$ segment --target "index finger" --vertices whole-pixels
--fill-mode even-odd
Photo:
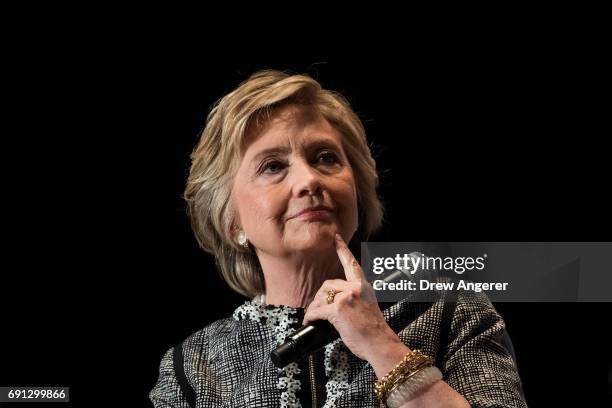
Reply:
[[[355,258],[342,238],[337,232],[335,235],[335,247],[339,258],[343,267],[347,281],[360,281],[365,279],[363,271],[359,263]]]

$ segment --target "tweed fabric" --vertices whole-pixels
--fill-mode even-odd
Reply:
[[[283,341],[286,335],[300,327],[304,312],[302,308],[265,305],[258,296],[237,308],[232,316],[213,322],[183,341],[184,367],[187,379],[195,391],[197,407],[305,407],[313,406],[322,407],[380,407],[372,388],[376,377],[370,364],[354,356],[339,339],[322,349],[312,358],[306,358],[281,369],[275,367],[269,357],[270,351]],[[431,356],[442,355],[441,361],[436,362],[448,384],[467,399],[472,407],[527,407],[521,393],[520,378],[510,352],[502,345],[501,338],[505,330],[505,323],[485,294],[463,291],[456,299],[457,303],[447,339],[440,338],[444,297],[435,302],[415,302],[405,299],[383,311],[386,320],[404,343],[412,349],[419,349]],[[173,348],[162,357],[158,382],[150,393],[150,398],[156,408],[189,408],[188,404],[178,384],[173,366]]]

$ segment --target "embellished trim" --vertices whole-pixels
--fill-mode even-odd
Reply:
[[[330,408],[335,407],[335,400],[340,397],[349,386],[348,379],[348,356],[346,352],[346,347],[340,338],[339,338],[325,346],[325,356],[324,360],[325,370],[328,380],[326,384],[326,388],[327,398],[323,408]]]
[[[298,323],[298,319],[291,316],[297,314],[297,309],[289,306],[281,306],[265,305],[263,294],[257,296],[250,301],[246,301],[234,311],[233,318],[237,320],[249,320],[259,322],[272,330],[278,345],[282,344],[287,336],[296,330],[291,326]],[[327,379],[326,386],[326,401],[323,408],[331,408],[335,406],[335,402],[345,391],[349,387],[348,378],[348,360],[347,349],[341,339],[337,339],[325,346],[325,353],[324,362]],[[283,390],[280,400],[280,406],[284,408],[302,408],[301,403],[295,393],[301,389],[301,381],[294,377],[302,372],[297,363],[291,363],[278,371],[277,389]]]
[[[286,306],[269,306],[264,304],[264,295],[259,295],[250,301],[246,301],[234,311],[233,318],[236,320],[242,320],[246,319],[259,322],[271,329],[274,334],[277,345],[282,344],[287,336],[296,330],[290,327],[299,320],[290,316],[297,313],[297,309]],[[277,370],[278,375],[277,388],[284,391],[281,393],[280,406],[283,408],[301,408],[302,406],[296,395],[296,391],[301,390],[301,382],[295,376],[301,372],[296,362],[289,364],[283,368]]]

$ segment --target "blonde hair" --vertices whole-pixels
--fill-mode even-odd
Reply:
[[[193,231],[201,248],[215,256],[217,265],[222,277],[233,290],[247,297],[251,297],[265,292],[265,282],[256,254],[251,250],[238,245],[232,237],[235,225],[235,211],[231,198],[233,180],[246,146],[245,136],[250,125],[268,117],[273,109],[292,104],[307,106],[316,110],[342,135],[343,147],[352,168],[356,184],[359,215],[359,226],[354,238],[365,240],[382,225],[383,206],[377,195],[378,179],[375,162],[371,154],[362,123],[343,96],[335,92],[323,89],[317,81],[306,75],[294,75],[274,70],[258,71],[215,104],[209,114],[197,145],[191,155],[192,162],[183,197],[186,201]]]

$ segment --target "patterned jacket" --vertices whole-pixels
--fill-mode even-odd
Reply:
[[[186,379],[195,391],[196,407],[380,407],[372,388],[376,377],[370,364],[354,356],[339,338],[312,355],[281,369],[275,367],[269,357],[270,351],[283,342],[286,336],[300,326],[305,309],[263,304],[259,296],[237,308],[232,316],[216,321],[188,337],[183,343],[183,366]],[[503,344],[505,323],[485,294],[465,291],[458,295],[456,305],[447,331],[441,330],[444,302],[412,302],[405,299],[383,311],[386,320],[408,347],[418,349],[431,356],[438,356],[436,364],[442,372],[447,383],[468,400],[472,407],[526,407],[519,376],[511,353]],[[188,408],[189,404],[179,385],[173,363],[174,348],[167,351],[161,362],[158,382],[149,394],[155,408]]]

